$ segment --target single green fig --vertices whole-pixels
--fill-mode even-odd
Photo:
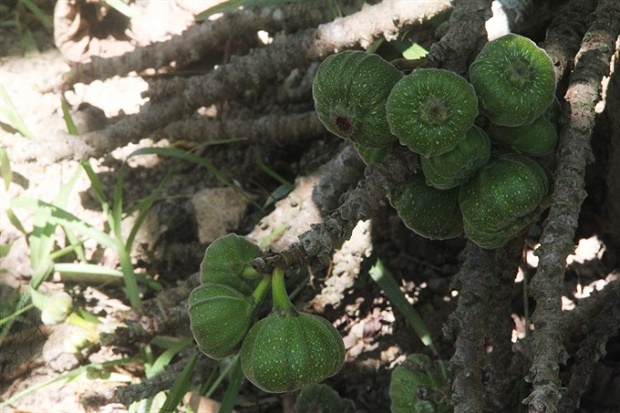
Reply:
[[[487,43],[483,48],[469,68],[469,78],[479,97],[481,110],[493,123],[504,126],[517,126],[529,124],[545,112],[554,101],[556,85],[554,66],[550,57],[530,39],[516,34],[508,34]]]
[[[450,403],[450,384],[447,376],[448,368],[447,362],[440,360],[432,362],[427,356],[421,354],[413,354],[408,356],[406,360],[392,371],[389,389],[389,393],[391,401],[391,413],[445,413],[452,412],[452,407]]]
[[[555,127],[545,115],[541,115],[535,121],[528,125],[513,127],[509,127],[497,125],[493,125],[487,130],[493,141],[500,143],[508,147],[517,152],[531,156],[540,156],[549,153],[554,147],[558,139],[557,133]]]
[[[476,126],[472,126],[467,132],[465,138],[452,150],[440,155],[429,157],[421,157],[421,166],[426,179],[427,184],[441,190],[445,190],[453,188],[462,184],[472,177],[477,171],[489,161],[491,149],[491,143],[490,139],[484,131]]]
[[[536,162],[527,156],[515,153],[508,153],[492,161],[480,170],[476,176],[461,187],[459,195],[459,202],[463,218],[464,230],[469,239],[484,249],[493,249],[502,246],[509,240],[525,232],[537,219],[541,211],[541,205],[548,195],[550,185],[548,173]]]
[[[340,137],[368,147],[383,147],[397,140],[391,133],[386,119],[385,104],[387,97],[395,83],[402,78],[403,74],[380,56],[360,51],[346,51],[327,57],[320,65],[313,83],[313,94],[316,111],[319,119],[329,131]]]
[[[240,354],[241,366],[246,377],[255,385],[265,391],[275,393],[294,391],[307,385],[321,381],[337,373],[343,365],[345,352],[343,340],[331,323],[320,317],[295,311],[283,311],[275,308],[271,314],[254,325],[244,339]]]
[[[313,384],[303,388],[297,398],[294,409],[294,413],[353,413],[355,407],[351,400],[347,399],[342,399],[337,392],[326,384]]]
[[[251,266],[251,262],[259,255],[260,251],[259,247],[243,237],[231,233],[212,242],[207,248],[202,262],[200,268],[200,279],[202,283],[211,283],[227,285],[245,294],[250,294],[257,285],[260,280],[260,275]]]
[[[402,78],[392,89],[386,103],[387,117],[392,133],[397,136],[401,144],[406,146],[412,151],[427,157],[439,155],[454,149],[459,142],[464,139],[466,133],[473,125],[475,119],[478,115],[478,100],[473,87],[462,77],[453,72],[441,69],[417,69],[410,74]]]
[[[458,201],[459,189],[440,190],[426,184],[422,173],[413,175],[408,181],[403,192],[391,197],[391,202],[401,219],[408,228],[420,235],[429,239],[440,240],[455,238],[463,234],[463,224]]]
[[[227,285],[205,283],[192,291],[188,299],[189,311],[192,333],[202,352],[214,359],[221,359],[236,353],[239,349],[243,339],[252,324],[253,314],[256,306],[251,296],[246,296],[237,290]]]

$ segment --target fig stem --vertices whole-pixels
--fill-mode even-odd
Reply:
[[[258,271],[251,266],[245,266],[242,271],[241,274],[241,278],[246,279],[255,279],[263,275],[263,274]]]
[[[266,295],[271,285],[272,277],[268,275],[264,276],[255,289],[252,294],[252,300],[254,305],[260,304]]]
[[[285,281],[285,272],[284,267],[277,265],[274,269],[272,277],[272,287],[273,309],[281,311],[285,313],[292,313],[295,311],[293,306],[289,298],[286,290]]]

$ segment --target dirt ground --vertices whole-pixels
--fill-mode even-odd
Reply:
[[[238,136],[222,136],[217,144],[201,147],[192,139],[176,139],[158,129],[154,132],[95,157],[86,157],[100,180],[104,194],[112,200],[120,169],[124,168],[123,207],[126,212],[167,181],[139,231],[130,256],[135,271],[155,279],[164,291],[188,292],[206,248],[214,239],[234,231],[259,243],[268,239],[273,250],[283,250],[325,215],[312,200],[317,187],[328,186],[324,173],[333,158],[346,158],[355,182],[364,177],[364,165],[348,153],[344,142],[324,131],[311,139],[271,143],[239,141]],[[328,318],[342,334],[347,352],[343,371],[325,381],[344,398],[353,399],[357,411],[390,411],[388,391],[391,371],[409,354],[429,351],[367,273],[379,259],[387,266],[422,317],[443,360],[452,358],[455,338],[443,333],[459,299],[453,279],[465,259],[466,240],[430,241],[409,231],[386,201],[371,220],[358,223],[351,238],[334,254],[326,271],[301,270],[290,285],[308,282],[295,298],[297,308]],[[36,139],[66,132],[60,98],[64,97],[80,134],[101,130],[140,110],[149,99],[143,96],[153,82],[171,77],[175,70],[187,78],[206,69],[213,59],[227,61],[230,53],[242,53],[246,45],[229,44],[193,64],[75,84],[62,93],[54,87],[70,67],[69,60],[87,59],[92,55],[110,56],[180,33],[206,2],[174,2],[194,5],[178,9],[177,19],[165,19],[170,9],[144,11],[127,36],[92,38],[88,50],[74,37],[61,52],[54,44],[54,28],[45,28],[16,0],[0,5],[3,23],[0,29],[0,83]],[[20,315],[0,345],[0,403],[28,389],[35,390],[2,408],[1,412],[121,412],[129,410],[121,401],[158,393],[153,389],[168,389],[194,348],[178,354],[160,383],[146,378],[143,363],[116,366],[103,371],[84,370],[68,381],[61,379],[81,366],[143,355],[141,339],[98,341],[76,353],[67,352],[67,343],[79,328],[67,323],[49,326],[41,324],[39,310],[32,309]],[[48,162],[45,158],[29,159],[33,144],[5,123],[1,123],[1,146],[7,149],[14,179],[8,188],[0,187],[0,245],[11,245],[9,252],[0,258],[0,320],[11,315],[20,292],[25,292],[33,275],[28,240],[8,219],[7,210],[12,208],[28,231],[34,224],[33,212],[10,205],[18,197],[52,202],[80,166],[80,160],[65,159]],[[581,211],[572,255],[567,260],[562,301],[564,311],[571,311],[583,300],[619,281],[620,249],[605,243],[609,220],[603,207],[613,196],[606,193],[608,141],[620,138],[612,133],[620,114],[599,115],[593,140],[596,161],[588,167],[586,178],[588,196]],[[96,316],[106,326],[113,326],[125,317],[155,317],[168,302],[158,303],[158,291],[140,283],[141,299],[149,304],[135,315],[130,308],[121,279],[109,276],[94,277],[55,272],[41,286],[47,292],[66,290],[73,298],[75,307]],[[304,74],[298,71],[247,90],[242,94],[198,110],[216,120],[254,118],[271,114],[312,112],[311,92],[304,84]],[[620,336],[615,332],[605,344],[602,359],[593,365],[578,413],[620,412]],[[538,265],[532,237],[510,290],[511,346],[526,336],[526,314],[532,311],[536,301],[524,296],[524,280],[530,280]],[[95,228],[106,229],[107,218],[85,172],[80,172],[64,208]],[[268,395],[245,381],[236,404],[236,411],[292,412],[297,394]],[[136,150],[148,147],[191,149],[211,162],[228,180],[244,190],[248,197],[218,179],[210,170],[191,162],[153,154],[127,157]],[[119,254],[88,239],[83,245],[88,262],[116,269],[121,265]],[[191,337],[186,318],[177,326],[173,314],[170,321],[161,321],[163,337]],[[192,379],[197,384],[219,365],[202,355],[197,364],[205,370]],[[222,400],[225,386],[219,386],[211,396],[198,399],[205,407]],[[523,400],[529,394],[524,381],[510,393],[515,400]],[[59,227],[56,234],[56,249],[66,247],[69,241]],[[53,0],[35,1],[50,17],[54,12]],[[560,376],[567,384],[573,359],[563,365]],[[123,219],[123,234],[128,235],[136,215]],[[151,32],[144,21],[161,21],[169,22]],[[28,28],[36,48],[27,48],[23,28]],[[136,384],[125,400],[116,388]],[[99,15],[97,30],[105,28],[112,23]],[[64,263],[76,261],[75,253],[61,257]],[[59,382],[37,389],[39,385],[55,379]],[[323,195],[338,206],[338,197]],[[171,303],[183,307],[183,298]]]

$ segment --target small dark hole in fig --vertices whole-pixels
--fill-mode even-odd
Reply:
[[[352,129],[352,123],[350,119],[344,116],[338,116],[335,121],[338,128],[343,132],[347,133],[351,131]]]

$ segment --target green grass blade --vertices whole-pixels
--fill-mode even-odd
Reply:
[[[69,247],[70,251],[74,251],[79,261],[86,262],[86,257],[84,249],[82,245],[82,242],[72,229],[65,226],[62,226],[64,232],[66,236],[69,243]]]
[[[0,114],[6,123],[17,131],[23,136],[29,139],[33,139],[34,135],[27,126],[15,107],[10,97],[2,85],[0,85]]]
[[[219,413],[232,413],[232,412],[245,377],[241,368],[241,363],[237,360],[235,363],[235,367],[231,378],[224,394],[220,408]]]
[[[82,161],[81,165],[85,171],[90,181],[93,190],[102,208],[102,210],[108,217],[110,220],[109,211],[109,204],[105,196],[101,182],[98,177],[89,161]]]
[[[42,10],[34,3],[30,0],[18,0],[22,5],[29,10],[44,27],[48,29],[53,29],[53,22],[52,17],[48,15]]]
[[[116,277],[120,278],[124,275],[121,271],[111,268],[95,264],[85,263],[58,263],[54,265],[54,271],[58,272],[62,274],[75,274],[87,276],[94,275]]]
[[[255,206],[260,209],[262,209],[241,187],[232,182],[223,174],[210,162],[206,159],[189,152],[175,148],[166,148],[151,147],[147,148],[142,148],[135,151],[130,156],[147,154],[173,157],[191,161],[205,168],[210,172],[214,174],[219,181],[226,186],[234,188],[245,198]]]
[[[17,217],[11,207],[6,210],[7,218],[8,218],[10,223],[26,237],[28,237],[28,233],[21,222],[21,220]]]
[[[196,365],[197,357],[196,353],[187,363],[170,390],[166,399],[160,410],[160,413],[174,412],[176,407],[180,403],[184,396],[190,390],[192,375]]]
[[[294,184],[293,184],[274,171],[267,165],[259,154],[256,154],[256,162],[259,167],[263,172],[277,181],[283,186],[287,188],[291,191],[294,189]]]
[[[61,98],[61,106],[64,120],[69,134],[74,136],[79,134],[77,127],[74,122],[70,112],[68,104],[63,95]]]
[[[44,207],[48,207],[51,213],[47,217],[47,222],[55,225],[60,224],[68,227],[72,230],[91,238],[98,242],[102,246],[117,249],[118,245],[114,239],[104,232],[90,225],[71,213],[63,209],[49,203],[43,201],[25,197],[19,197],[14,199],[10,202],[13,208],[22,208],[35,211]]]
[[[159,356],[157,358],[150,368],[146,369],[145,373],[148,378],[152,377],[158,374],[162,373],[172,360],[179,352],[188,347],[192,344],[192,340],[188,338],[184,338],[174,343]]]
[[[136,275],[134,272],[134,268],[129,253],[125,249],[123,245],[119,245],[118,248],[119,257],[126,291],[125,291],[131,306],[134,308],[138,308],[140,304],[140,292],[138,287]]]
[[[205,397],[211,397],[215,391],[224,379],[232,369],[236,367],[239,363],[239,354],[229,359],[222,360],[220,366],[227,362],[228,363],[220,372],[216,380],[212,384],[205,394]]]
[[[21,47],[23,52],[25,56],[39,54],[40,52],[31,30],[27,26],[21,30],[20,37],[20,41]]]
[[[12,181],[12,170],[10,164],[10,160],[6,148],[0,148],[0,175],[4,183],[5,190],[8,190],[10,185]]]
[[[408,322],[413,328],[416,333],[425,346],[429,346],[434,353],[438,354],[433,344],[430,332],[419,314],[407,300],[391,273],[385,267],[379,259],[376,263],[369,271],[370,276],[379,286],[384,292],[395,308],[403,314]]]
[[[112,222],[109,223],[114,233],[118,240],[122,240],[122,229],[121,227],[123,216],[122,212],[123,208],[123,191],[124,171],[126,170],[122,166],[118,171],[118,175],[116,181],[114,190],[112,210]]]
[[[172,170],[170,170],[155,190],[147,197],[139,202],[128,214],[135,210],[139,211],[138,216],[137,216],[128,236],[125,244],[128,251],[132,250],[135,239],[139,230],[147,216],[151,208],[172,176]]]
[[[33,211],[35,214],[33,222],[33,229],[28,238],[31,265],[34,272],[31,283],[36,289],[49,273],[48,268],[51,264],[49,257],[54,247],[56,223],[52,223],[52,204],[43,205],[37,204]],[[22,198],[17,198],[12,200],[11,204],[14,206],[19,206],[18,201]]]

